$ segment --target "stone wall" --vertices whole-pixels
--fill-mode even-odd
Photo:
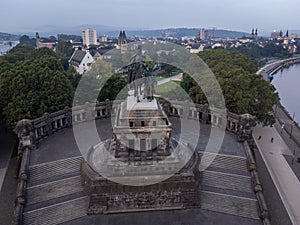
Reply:
[[[129,186],[115,183],[101,176],[90,168],[87,162],[83,162],[81,171],[86,193],[90,198],[88,210],[88,214],[92,215],[94,214],[132,212],[143,211],[165,210],[188,209],[200,207],[200,199],[198,189],[199,172],[193,169],[198,167],[198,159],[189,171],[184,173],[176,174],[168,179],[156,184],[145,186]]]
[[[25,201],[25,188],[27,180],[27,169],[29,165],[29,159],[30,151],[36,148],[43,139],[62,129],[70,127],[74,124],[90,121],[96,119],[109,118],[117,112],[117,108],[110,100],[93,105],[88,103],[82,106],[77,106],[73,108],[66,108],[63,110],[50,114],[45,113],[42,117],[32,120],[25,120],[19,121],[15,129],[19,139],[18,158],[18,164],[15,176],[19,178],[18,195],[15,207],[15,216],[13,224],[20,224],[22,220],[23,208]],[[247,114],[243,115],[239,115],[228,112],[226,116],[221,113],[217,108],[210,108],[206,105],[196,105],[185,102],[173,102],[173,106],[168,101],[160,100],[164,110],[168,116],[180,117],[199,121],[203,123],[209,123],[215,126],[225,127],[230,132],[236,134],[239,140],[251,139],[252,129],[255,125],[255,118]]]
[[[266,204],[268,209],[268,217],[270,220],[272,225],[292,225],[287,212],[283,204],[279,195],[266,166],[258,150],[254,150],[254,154],[257,168],[258,176],[260,180],[263,195],[266,200]]]

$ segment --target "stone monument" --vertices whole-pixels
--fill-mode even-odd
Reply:
[[[82,165],[81,173],[85,187],[85,190],[89,197],[88,214],[116,213],[155,210],[164,210],[183,209],[200,207],[200,197],[198,193],[198,183],[199,179],[198,162],[198,155],[193,153],[188,147],[171,137],[172,125],[161,106],[155,98],[147,99],[138,98],[138,93],[129,96],[115,107],[117,108],[115,115],[112,119],[113,125],[113,137],[109,140],[103,142],[91,148]],[[137,71],[130,71],[134,73]]]

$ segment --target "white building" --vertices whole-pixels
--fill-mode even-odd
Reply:
[[[89,46],[92,45],[97,45],[97,31],[95,30],[89,29],[87,29],[83,31],[82,32],[83,45]]]
[[[207,38],[207,31],[203,28],[202,28],[199,33],[199,36],[200,40],[206,40]]]
[[[95,61],[93,57],[90,53],[90,52],[77,49],[78,50],[75,50],[69,61],[69,64],[73,66],[75,69],[77,73],[82,74],[90,70],[92,65]]]

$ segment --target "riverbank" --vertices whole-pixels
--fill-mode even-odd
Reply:
[[[276,129],[291,151],[289,156],[286,155],[286,158],[291,167],[300,181],[300,127],[298,123],[294,122],[292,116],[279,101],[275,107],[274,105],[274,114],[276,121],[274,125]],[[257,74],[262,75],[264,79],[268,80],[268,75],[276,73],[281,70],[288,67],[293,64],[300,63],[300,57],[295,57],[290,59],[280,60],[266,65],[257,72]]]
[[[270,209],[271,223],[276,225],[287,224],[291,224],[295,225],[300,224],[300,215],[299,211],[300,205],[300,157],[300,130],[297,124],[293,125],[291,116],[279,102],[274,108],[274,115],[276,119],[274,126],[264,127],[259,125],[254,128],[253,137],[258,150],[256,156],[256,160],[263,162],[261,165],[266,165],[260,167],[258,171],[263,172],[262,181],[264,188],[269,188],[264,193],[269,204],[268,207]],[[269,64],[260,69],[257,74],[261,75],[268,81],[268,74],[273,74],[286,67],[300,62],[300,58],[293,58],[291,59],[278,61]],[[277,202],[282,200],[284,207],[281,207],[281,204]]]

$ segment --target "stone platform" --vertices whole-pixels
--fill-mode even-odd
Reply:
[[[106,213],[129,212],[163,210],[186,209],[200,207],[200,202],[198,190],[198,184],[199,176],[198,165],[199,161],[198,156],[178,141],[175,145],[171,143],[171,133],[172,129],[170,121],[161,107],[156,100],[136,102],[132,96],[129,96],[126,101],[120,104],[115,119],[112,139],[98,144],[92,147],[88,153],[86,160],[82,165],[81,174],[84,181],[86,194],[89,196],[88,214],[99,214]],[[187,165],[188,168],[182,169]]]

